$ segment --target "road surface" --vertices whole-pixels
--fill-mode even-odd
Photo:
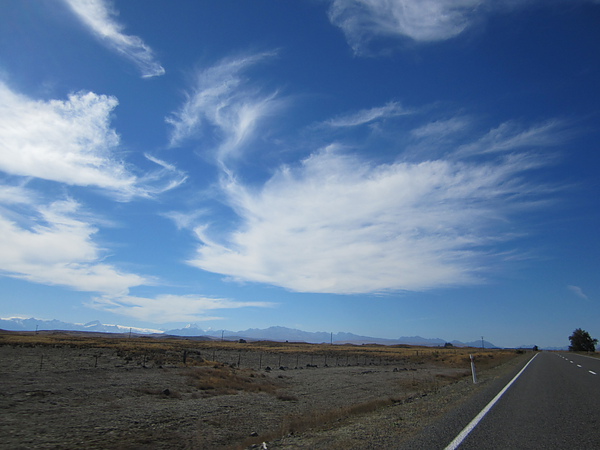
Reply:
[[[576,449],[600,449],[600,360],[575,354],[542,352],[538,355],[470,433],[458,448],[462,450],[473,449]]]
[[[486,449],[600,449],[600,359],[569,353],[540,352],[534,355],[527,365],[523,362],[521,374],[516,377],[518,370],[479,398],[473,399],[425,431],[422,436],[409,444],[410,448],[477,450]],[[504,387],[504,392],[498,397]]]

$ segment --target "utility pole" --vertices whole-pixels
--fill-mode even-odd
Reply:
[[[482,349],[486,348],[484,346],[484,338],[485,337],[481,336],[482,344]]]

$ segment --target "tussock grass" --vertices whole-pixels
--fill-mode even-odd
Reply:
[[[274,395],[279,387],[273,381],[262,374],[257,374],[253,371],[248,369],[236,369],[226,365],[220,365],[216,364],[212,366],[196,367],[188,370],[185,374],[189,379],[190,385],[202,391],[205,396],[224,395],[235,394],[241,391],[257,393],[262,392]]]
[[[299,433],[314,429],[325,428],[335,423],[352,417],[370,413],[384,407],[397,403],[405,401],[410,401],[410,397],[404,398],[389,398],[380,398],[344,407],[321,411],[311,411],[310,413],[294,415],[288,415],[283,418],[279,429],[264,434],[259,437],[250,437],[238,444],[232,447],[232,450],[242,450],[260,442],[275,440],[291,434]]]
[[[227,341],[206,341],[175,337],[145,336],[75,332],[43,331],[38,333],[30,332],[0,332],[0,345],[7,345],[29,347],[58,347],[110,349],[116,351],[118,356],[130,361],[135,360],[143,364],[150,363],[155,366],[169,365],[180,366],[201,366],[216,353],[229,352],[230,356],[235,354],[258,353],[264,356],[263,361],[272,361],[279,355],[290,363],[290,356],[301,357],[304,363],[309,360],[319,366],[370,365],[393,365],[404,366],[408,364],[432,364],[444,367],[464,368],[470,365],[469,355],[474,354],[477,369],[485,369],[502,363],[515,356],[514,351],[493,349],[421,347],[370,345],[341,345],[273,342],[265,341],[242,343]]]

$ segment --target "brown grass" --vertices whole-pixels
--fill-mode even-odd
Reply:
[[[279,428],[270,433],[266,433],[258,437],[249,437],[242,442],[232,447],[232,450],[241,450],[264,441],[269,441],[281,438],[287,435],[304,432],[308,430],[321,429],[325,428],[336,422],[339,422],[351,417],[367,414],[395,403],[406,401],[411,401],[412,397],[408,396],[404,398],[381,398],[345,407],[322,411],[313,411],[309,413],[300,415],[289,415],[284,417]]]
[[[496,365],[514,356],[514,351],[494,349],[419,347],[371,345],[342,345],[274,342],[266,341],[250,342],[242,344],[231,341],[201,341],[177,337],[135,336],[96,333],[75,333],[55,331],[37,332],[0,332],[0,345],[9,345],[33,347],[56,346],[67,346],[77,348],[103,348],[117,350],[121,356],[137,359],[151,360],[158,364],[172,364],[183,365],[183,356],[185,351],[185,366],[204,365],[202,356],[212,351],[232,351],[259,352],[265,355],[298,355],[313,356],[322,364],[327,361],[328,365],[363,364],[432,363],[447,367],[464,367],[469,365],[469,355],[473,354],[478,367],[485,368]]]
[[[240,392],[265,393],[283,402],[295,402],[299,399],[283,390],[283,381],[252,369],[242,369],[233,364],[225,364],[209,360],[212,352],[229,352],[229,356],[251,352],[264,354],[263,362],[278,360],[277,355],[286,355],[289,364],[289,355],[304,355],[304,361],[314,359],[321,367],[325,361],[330,365],[363,364],[381,364],[393,367],[404,367],[398,382],[406,396],[399,398],[381,398],[340,408],[284,417],[280,426],[269,435],[249,439],[236,448],[245,448],[253,444],[281,437],[289,434],[326,426],[349,417],[368,413],[397,402],[405,402],[424,394],[437,391],[441,387],[469,376],[470,354],[474,356],[478,371],[499,365],[515,356],[515,350],[499,350],[467,348],[444,348],[366,345],[343,345],[265,342],[203,341],[174,337],[137,336],[49,331],[39,332],[0,332],[0,345],[31,347],[67,347],[85,349],[105,349],[113,351],[121,358],[155,366],[171,366],[187,378],[187,386],[194,390],[193,398],[236,394]],[[149,388],[140,388],[139,393],[176,399],[189,394],[185,387],[183,393]],[[433,374],[425,378],[414,376],[412,371],[421,364],[433,369]],[[436,374],[438,366],[447,372]]]
[[[185,374],[189,379],[192,386],[202,391],[206,396],[236,394],[241,391],[257,393],[262,392],[274,395],[279,387],[272,380],[267,378],[262,374],[258,374],[254,371],[249,369],[236,369],[226,365],[216,364],[212,366],[196,367],[191,369]]]

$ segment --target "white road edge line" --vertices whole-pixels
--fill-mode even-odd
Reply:
[[[525,370],[532,361],[536,358],[539,353],[536,353],[522,369],[515,376],[479,413],[455,438],[444,450],[455,450],[478,424],[495,404]]]

